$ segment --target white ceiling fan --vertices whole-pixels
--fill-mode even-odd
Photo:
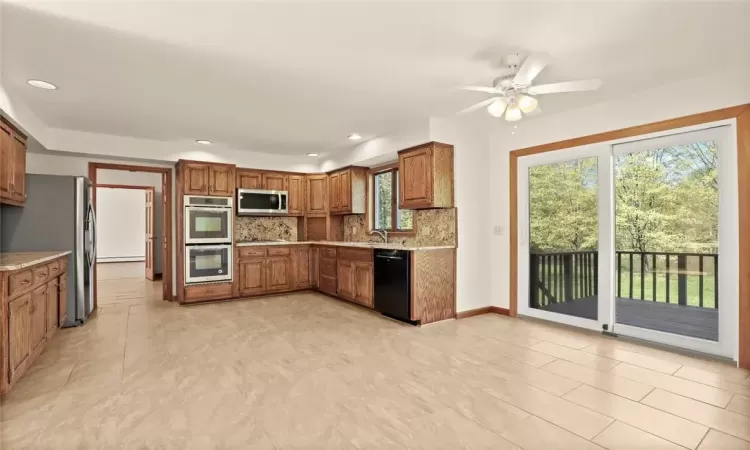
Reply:
[[[459,89],[495,94],[496,96],[478,103],[458,112],[457,114],[464,114],[486,107],[489,114],[495,117],[500,117],[504,116],[507,121],[518,121],[525,115],[540,112],[537,99],[532,96],[546,94],[597,90],[601,85],[601,80],[595,79],[555,83],[533,86],[532,81],[549,64],[549,56],[545,54],[533,54],[527,57],[519,69],[521,58],[519,54],[513,54],[505,58],[509,67],[505,73],[494,79],[492,87],[480,86],[463,86]]]

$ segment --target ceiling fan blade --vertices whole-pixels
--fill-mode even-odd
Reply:
[[[537,54],[533,54],[528,57],[520,67],[513,80],[513,85],[523,86],[531,84],[533,80],[546,66],[549,62],[549,55],[542,53]]]
[[[555,83],[536,86],[533,86],[528,89],[528,94],[533,95],[572,92],[598,90],[602,83],[600,79],[592,79],[590,80],[582,80],[576,81]]]
[[[504,98],[502,97],[494,97],[489,99],[488,99],[473,105],[469,107],[458,112],[457,111],[457,115],[465,114],[471,112],[472,112],[481,108],[487,106],[495,101]]]
[[[486,93],[497,94],[502,92],[492,87],[478,86],[460,86],[459,89],[464,90],[471,91],[484,92]]]

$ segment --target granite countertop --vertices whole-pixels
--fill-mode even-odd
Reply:
[[[10,271],[17,270],[32,266],[49,261],[51,261],[71,253],[71,251],[40,251],[38,252],[24,252],[0,253],[0,271]]]
[[[407,246],[399,244],[372,243],[360,242],[336,241],[252,241],[250,242],[238,242],[234,244],[237,246],[274,246],[305,245],[314,245],[335,246],[348,247],[365,248],[386,249],[403,250],[420,251],[429,250],[452,249],[456,246]]]

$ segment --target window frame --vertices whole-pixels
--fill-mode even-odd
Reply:
[[[367,212],[368,232],[371,233],[375,231],[387,231],[388,235],[399,236],[412,236],[416,235],[417,225],[416,214],[412,213],[412,228],[408,230],[393,229],[391,230],[382,230],[375,227],[375,176],[390,172],[392,185],[392,197],[391,220],[392,227],[398,225],[398,196],[399,188],[395,175],[398,171],[398,162],[393,163],[368,169]]]

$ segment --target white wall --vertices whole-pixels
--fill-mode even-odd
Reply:
[[[491,240],[491,296],[493,305],[507,308],[509,288],[509,182],[508,152],[512,150],[679,117],[742,104],[750,103],[750,71],[739,71],[726,73],[718,71],[715,75],[687,80],[643,91],[630,96],[576,110],[520,122],[517,130],[507,125],[494,131],[491,140],[490,164],[493,177],[490,185],[492,212],[489,227],[500,226],[503,230],[502,236],[494,235]]]
[[[162,174],[158,173],[138,172],[132,172],[119,170],[97,169],[97,184],[107,184],[139,186],[147,186],[155,188],[154,207],[154,216],[155,244],[154,265],[155,273],[162,273],[163,267],[163,256],[161,251],[163,240],[163,229],[164,223],[163,219],[162,182]],[[128,209],[132,210],[133,206],[129,204]],[[143,196],[144,190],[138,190]]]
[[[97,188],[97,262],[118,261],[143,261],[145,257],[145,195],[143,190],[131,189]]]

